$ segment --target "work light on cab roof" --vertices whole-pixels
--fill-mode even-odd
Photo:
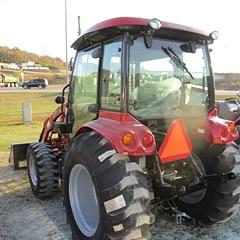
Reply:
[[[154,18],[149,22],[149,26],[153,29],[156,30],[160,29],[162,25],[159,19],[155,18]]]
[[[218,40],[219,38],[220,33],[218,31],[214,31],[210,33],[210,36],[212,40]]]

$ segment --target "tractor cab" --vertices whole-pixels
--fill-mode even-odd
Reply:
[[[70,99],[75,113],[76,102],[82,103],[87,100],[93,104],[97,104],[99,110],[102,109],[129,113],[140,120],[159,119],[163,119],[173,116],[175,117],[186,113],[186,108],[191,109],[191,114],[197,114],[201,108],[204,111],[213,108],[214,104],[214,90],[213,77],[210,65],[210,61],[208,49],[208,45],[213,39],[209,36],[196,30],[190,29],[186,29],[182,26],[161,22],[156,19],[151,20],[128,18],[119,18],[121,19],[109,20],[87,32],[74,43],[73,47],[77,49],[80,47],[76,57],[71,85],[74,90],[73,95]]]
[[[183,119],[194,143],[196,132],[205,136],[204,128],[209,114],[214,108],[215,103],[213,74],[211,68],[208,46],[217,38],[215,32],[209,35],[201,31],[184,26],[160,21],[156,19],[126,18],[118,18],[105,21],[93,27],[84,33],[72,46],[77,50],[70,86],[69,107],[73,128],[74,136],[81,126],[90,127],[88,122],[107,114],[111,119],[118,113],[132,118],[146,126],[155,134],[155,139],[162,139],[161,135],[166,132],[173,119]],[[206,147],[204,143],[200,144],[197,136],[197,148]],[[161,141],[157,145],[161,144]]]

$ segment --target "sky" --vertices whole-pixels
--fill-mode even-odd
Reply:
[[[195,27],[210,33],[215,30],[220,32],[219,40],[215,42],[212,47],[212,64],[215,72],[240,72],[240,63],[239,59],[240,51],[240,9],[238,0],[203,0],[199,1],[187,0],[122,0],[118,1],[114,0],[88,0],[84,1],[78,0],[67,0],[67,33],[68,59],[74,56],[74,51],[69,49],[71,45],[78,36],[78,16],[81,16],[81,28],[83,31],[95,24],[106,19],[115,17],[126,16],[153,18],[155,17],[161,20],[178,23]],[[65,60],[65,0],[0,0],[0,46],[7,46],[11,48],[15,47],[42,55],[49,55],[53,57],[59,57]]]

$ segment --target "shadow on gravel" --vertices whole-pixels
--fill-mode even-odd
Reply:
[[[69,225],[67,223],[67,219],[63,202],[63,198],[61,193],[58,193],[57,195],[50,199],[42,200],[36,200],[39,204],[41,206],[42,210],[48,217],[56,227],[57,227],[59,232],[60,232],[64,235],[64,239],[70,239],[71,233]],[[54,235],[54,232],[51,233]],[[52,239],[56,239],[55,237]]]
[[[31,192],[27,176],[25,170],[18,171],[14,171],[12,167],[8,166],[0,167],[0,239],[13,240],[15,239],[20,240],[51,240],[70,239],[70,229],[66,222],[65,211],[61,194],[59,194],[52,199],[42,201],[36,198]]]

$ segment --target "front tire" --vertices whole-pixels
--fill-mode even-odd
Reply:
[[[222,173],[227,173],[226,177],[210,177],[207,182],[208,186],[205,195],[199,201],[195,203],[191,203],[183,200],[185,198],[178,198],[176,202],[179,209],[184,212],[193,217],[201,223],[205,225],[212,225],[212,224],[225,222],[232,218],[238,211],[239,207],[240,191],[240,169],[239,154],[239,150],[235,144],[231,144],[226,146],[225,150],[220,154],[216,156],[217,160],[216,162],[222,162],[222,164],[209,164],[212,159],[208,159],[208,161],[204,162],[204,166],[207,174]],[[222,169],[218,167],[222,165]]]
[[[72,231],[73,239],[98,240],[111,240],[109,239],[123,240],[140,239],[145,240],[150,239],[149,226],[153,219],[149,209],[150,205],[148,183],[146,176],[142,171],[137,163],[129,161],[129,157],[118,154],[107,141],[95,132],[81,134],[76,138],[71,147],[66,159],[64,173],[64,198],[67,215]]]
[[[33,144],[30,144],[28,148],[27,159],[27,165],[29,181],[34,195],[40,199],[44,199],[44,198],[53,196],[59,189],[59,183],[58,164],[58,160],[56,155],[50,146],[43,143],[37,143]]]

